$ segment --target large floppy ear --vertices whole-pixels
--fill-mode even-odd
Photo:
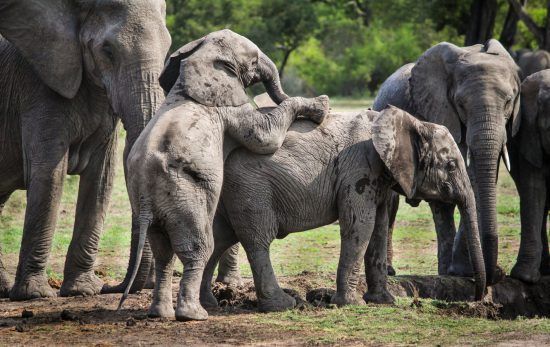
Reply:
[[[373,143],[375,148],[391,175],[399,185],[409,200],[414,197],[416,189],[416,179],[418,171],[419,161],[420,134],[418,132],[418,126],[422,126],[420,122],[404,111],[393,106],[389,106],[380,112],[378,116],[374,119],[371,130]]]
[[[35,71],[45,84],[64,97],[71,98],[75,96],[80,86],[82,79],[82,61],[80,45],[78,38],[78,25],[76,9],[72,7],[72,2],[68,0],[0,0],[0,34],[13,44],[27,61],[31,64]]]
[[[159,78],[159,83],[166,93],[170,92],[180,75],[180,66],[182,60],[188,57],[192,54],[204,43],[205,37],[201,38],[188,43],[180,48],[170,55],[166,62],[165,66]]]
[[[430,122],[446,126],[457,143],[461,143],[461,121],[451,98],[452,89],[455,82],[452,81],[454,68],[460,57],[468,53],[468,51],[464,49],[449,43],[445,42],[436,45],[426,51],[419,59],[411,70],[410,85],[410,93],[415,113]]]
[[[538,108],[538,98],[540,89],[540,85],[543,75],[539,72],[527,77],[522,84],[521,91],[521,114],[522,122],[519,136],[521,137],[519,142],[521,155],[534,166],[538,168],[542,168],[543,160],[542,145],[540,139],[540,135],[537,126]]]

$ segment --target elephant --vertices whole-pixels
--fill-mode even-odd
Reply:
[[[511,167],[511,175],[516,184],[520,199],[521,231],[521,241],[517,261],[511,272],[511,277],[530,283],[538,282],[542,275],[550,275],[550,259],[548,247],[547,222],[548,210],[550,206],[549,192],[550,172],[549,158],[550,150],[550,70],[548,69],[533,74],[524,80],[521,87],[521,124],[517,135],[509,140]]]
[[[174,317],[178,320],[205,320],[209,315],[199,303],[199,293],[202,274],[213,248],[212,225],[222,186],[225,158],[235,149],[242,146],[255,153],[270,154],[280,148],[288,128],[299,114],[321,124],[329,109],[328,97],[322,96],[311,99],[287,96],[282,90],[276,66],[257,46],[244,37],[226,29],[211,33],[184,46],[171,55],[159,79],[161,86],[168,94],[165,101],[134,144],[128,158],[128,187],[132,211],[139,216],[139,242],[135,252],[135,262],[129,270],[131,278],[120,304],[127,298],[129,288],[140,271],[146,275],[151,264],[141,264],[147,233],[155,261],[155,286],[152,303],[148,315],[154,317]],[[266,90],[278,107],[266,114],[260,112],[249,102],[245,88],[262,81]],[[184,265],[175,312],[172,306],[171,281],[174,252]]]
[[[93,270],[113,182],[116,154],[117,126],[120,119],[127,133],[124,155],[125,159],[133,143],[164,98],[164,92],[157,81],[172,41],[165,24],[165,2],[160,0],[131,0],[79,1],[57,0],[36,1],[30,0],[0,0],[0,80],[0,207],[15,190],[26,190],[27,202],[20,255],[14,284],[7,274],[4,264],[0,261],[0,296],[16,300],[56,296],[49,284],[45,272],[57,219],[64,179],[67,174],[80,176],[74,231],[64,267],[64,280],[60,290],[60,296],[99,294],[103,285]]]
[[[494,284],[504,277],[502,269],[497,265],[498,249],[498,235],[496,217],[496,185],[499,162],[501,155],[509,168],[508,153],[506,147],[508,127],[512,136],[516,134],[520,125],[519,108],[520,82],[518,68],[508,52],[497,40],[492,39],[482,44],[462,48],[444,41],[430,48],[414,63],[405,65],[392,74],[382,85],[374,102],[373,109],[380,110],[390,103],[405,110],[420,119],[446,126],[457,143],[465,160],[475,194],[488,284]],[[433,214],[437,234],[438,248],[438,274],[447,275],[471,276],[472,272],[466,247],[463,222],[457,233],[454,222],[454,204],[431,202],[430,206]]]
[[[232,152],[226,161],[223,190],[214,225],[214,250],[205,270],[201,286],[201,302],[204,307],[216,306],[217,302],[211,291],[211,280],[220,256],[239,241],[244,248],[251,265],[260,312],[277,311],[293,307],[296,301],[279,287],[270,261],[269,248],[274,238],[281,239],[291,233],[309,230],[339,220],[341,243],[336,283],[337,290],[330,302],[337,305],[357,304],[361,301],[356,296],[357,274],[364,256],[368,292],[362,297],[366,302],[391,303],[395,300],[386,287],[386,240],[388,221],[386,198],[392,189],[411,198],[457,203],[463,217],[467,222],[468,244],[476,274],[475,300],[481,300],[485,287],[485,269],[478,231],[474,195],[460,151],[446,127],[417,120],[403,110],[391,106],[379,112],[367,110],[358,113],[330,114],[319,127],[307,120],[299,120],[292,125],[281,148],[271,156],[259,155],[242,148]]]
[[[550,53],[544,50],[538,50],[534,51],[528,50],[523,50],[519,52],[518,51],[516,61],[521,70],[520,76],[522,80],[523,80],[532,74],[539,71],[550,68]]]

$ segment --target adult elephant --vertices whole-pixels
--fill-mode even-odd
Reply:
[[[102,287],[102,281],[94,275],[93,268],[113,181],[117,122],[121,119],[127,134],[124,156],[165,97],[158,81],[171,40],[165,25],[165,2],[160,0],[108,0],[102,1],[34,0],[0,0],[0,55],[0,207],[16,189],[27,189],[27,204],[19,262],[13,287],[4,267],[0,262],[0,295],[15,300],[54,296],[55,292],[49,286],[44,272],[56,223],[65,174],[81,175],[73,236],[64,267],[64,280],[60,292],[61,296],[98,294]]]
[[[382,85],[374,103],[374,110],[380,110],[390,104],[400,107],[423,120],[446,126],[459,146],[468,164],[468,172],[475,192],[488,284],[495,283],[502,275],[501,269],[497,270],[498,240],[496,213],[496,186],[499,158],[506,155],[507,125],[513,134],[519,129],[519,102],[520,80],[515,62],[503,46],[497,40],[489,40],[486,44],[466,47],[459,47],[449,43],[440,43],[426,51],[417,62],[403,66],[388,78]],[[439,274],[472,275],[462,224],[456,234],[453,216],[455,206],[432,202],[430,206],[434,217],[438,239]]]
[[[533,51],[528,50],[524,51],[521,51],[517,53],[516,61],[521,70],[521,79],[523,80],[532,74],[539,71],[550,68],[550,53],[544,50],[539,50]]]
[[[511,276],[528,283],[536,283],[540,278],[541,274],[546,275],[550,274],[550,259],[548,245],[547,225],[548,211],[550,207],[549,191],[550,177],[550,70],[543,70],[530,76],[523,81],[521,93],[521,112],[522,122],[518,134],[509,141],[511,160],[511,174],[515,182],[520,198],[521,230],[521,241],[517,261],[511,272]]]

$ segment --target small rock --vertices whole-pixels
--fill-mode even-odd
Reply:
[[[76,314],[68,310],[63,310],[60,315],[60,318],[63,320],[70,321],[74,321],[79,320],[79,316]]]
[[[34,315],[33,311],[28,310],[24,309],[22,312],[21,317],[24,318],[30,318],[34,317]]]
[[[19,323],[15,326],[15,330],[18,332],[23,333],[21,332],[26,332],[30,330],[28,326],[29,325]]]
[[[133,318],[129,318],[126,322],[126,326],[129,327],[135,326],[137,324],[135,320]]]

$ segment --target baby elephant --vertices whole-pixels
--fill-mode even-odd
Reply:
[[[216,264],[224,252],[237,242],[241,242],[251,265],[260,311],[276,311],[293,307],[296,301],[279,287],[270,261],[269,250],[271,242],[276,238],[284,238],[290,233],[307,230],[329,224],[339,219],[341,234],[341,248],[337,276],[337,290],[331,301],[336,305],[356,304],[360,302],[356,295],[357,273],[364,255],[368,290],[364,297],[364,301],[379,303],[394,302],[386,287],[386,253],[387,215],[385,201],[391,188],[410,198],[433,200],[456,203],[468,225],[468,244],[475,270],[476,287],[475,298],[481,300],[485,286],[485,272],[478,231],[474,196],[461,154],[449,131],[443,126],[419,121],[404,111],[390,106],[381,112],[365,111],[358,114],[332,114],[319,126],[305,120],[296,122],[291,126],[281,149],[271,156],[256,155],[241,149],[234,151],[227,160],[221,203],[214,225],[215,248],[206,268],[201,287],[201,303],[206,307],[218,304],[211,291],[211,281]]]
[[[144,247],[147,231],[155,260],[156,284],[149,316],[176,316],[176,320],[204,320],[209,316],[198,301],[202,275],[213,248],[212,225],[222,187],[224,160],[235,147],[243,146],[254,153],[271,154],[281,146],[288,128],[299,114],[307,117],[320,124],[329,110],[328,98],[324,96],[312,99],[290,98],[282,92],[276,67],[250,40],[228,30],[222,30],[208,35],[183,47],[171,56],[160,78],[161,86],[169,92],[164,103],[134,144],[127,160],[128,188],[133,214],[139,215],[139,241],[136,259],[128,289],[136,277]],[[279,106],[267,114],[261,113],[249,103],[245,88],[261,80],[264,84],[268,93]],[[175,313],[172,304],[171,279],[174,254],[185,264]]]

